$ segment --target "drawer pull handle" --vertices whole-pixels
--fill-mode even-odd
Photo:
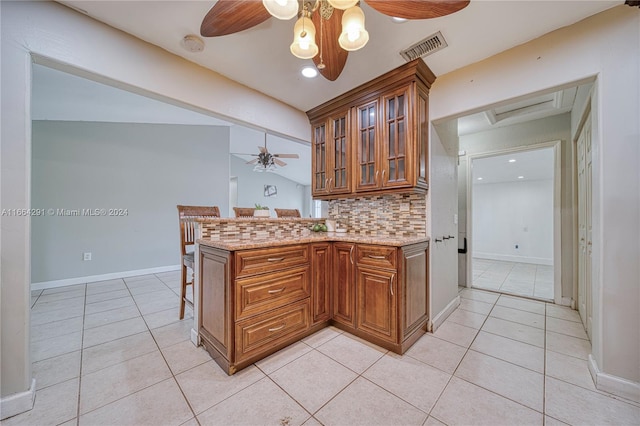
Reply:
[[[386,259],[386,256],[376,255],[368,255],[369,258],[374,259],[379,259],[383,260]]]
[[[353,251],[355,246],[353,245],[352,245],[349,252],[349,256],[351,264],[353,265],[354,263],[353,259],[352,254]]]
[[[276,294],[284,291],[285,289],[285,287],[282,288],[274,290],[268,290],[268,293],[271,294]]]
[[[282,257],[278,257],[280,258],[268,258],[267,261],[270,262],[279,262],[284,260],[286,258]]]
[[[269,332],[273,332],[278,331],[282,329],[287,325],[285,324],[283,324],[279,326],[274,328],[269,328],[268,330]]]

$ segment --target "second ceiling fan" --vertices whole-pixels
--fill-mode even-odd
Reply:
[[[364,26],[364,14],[358,5],[360,0],[218,0],[206,15],[201,25],[201,35],[207,37],[225,36],[251,28],[273,17],[286,20],[298,16],[294,29],[294,40],[290,48],[292,54],[303,59],[312,59],[321,74],[330,81],[336,80],[344,68],[349,51],[359,50],[368,42],[368,33]],[[379,12],[392,17],[407,19],[425,19],[445,16],[456,12],[464,8],[469,4],[470,0],[366,0],[367,4]]]

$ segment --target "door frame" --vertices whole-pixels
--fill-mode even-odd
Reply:
[[[473,277],[472,262],[473,257],[472,218],[473,196],[472,198],[473,170],[473,160],[477,159],[509,154],[526,151],[530,151],[547,148],[553,148],[554,154],[553,211],[553,251],[554,273],[554,303],[561,304],[562,300],[562,284],[561,280],[562,264],[562,255],[561,238],[562,234],[561,211],[561,140],[553,140],[547,142],[503,149],[474,154],[469,154],[467,158],[466,171],[466,185],[467,189],[466,198],[466,229],[468,253],[466,257],[466,287],[471,287]]]

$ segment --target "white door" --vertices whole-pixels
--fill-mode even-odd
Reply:
[[[580,132],[577,142],[578,201],[578,310],[589,337],[591,337],[591,322],[592,314],[591,291],[592,239],[592,168],[591,141],[591,117],[589,113]]]

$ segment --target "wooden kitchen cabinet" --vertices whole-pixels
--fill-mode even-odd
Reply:
[[[331,317],[331,286],[332,282],[331,271],[331,243],[317,243],[311,244],[311,268],[312,290],[311,298],[312,310],[312,325],[329,321]]]
[[[331,199],[352,195],[375,194],[387,192],[425,192],[428,188],[428,138],[429,130],[428,107],[428,94],[435,77],[422,60],[418,59],[396,69],[307,112],[312,127],[313,139],[312,164],[312,194],[314,198]],[[337,156],[336,133],[336,117],[340,117],[346,128],[345,137],[346,151]],[[335,163],[337,158],[346,159],[346,163]],[[345,176],[347,181],[337,179]]]
[[[234,372],[298,340],[311,331],[311,268],[308,243],[281,247],[241,250],[233,252],[202,246],[199,251],[200,275],[199,335],[203,344],[214,360],[230,375]]]
[[[338,241],[326,241],[277,247],[230,251],[199,245],[199,303],[198,307],[200,340],[212,357],[228,374],[232,374],[266,356],[330,324],[345,330],[389,350],[402,354],[426,331],[428,319],[427,310],[427,264],[428,242],[399,247]]]
[[[355,244],[349,243],[335,242],[333,245],[333,280],[332,284],[333,288],[333,321],[351,327],[355,327],[356,312],[355,271],[354,254],[355,248]]]
[[[350,111],[347,109],[323,118],[312,126],[312,193],[318,195],[330,195],[347,194],[351,192],[352,181],[351,170],[351,156]]]

